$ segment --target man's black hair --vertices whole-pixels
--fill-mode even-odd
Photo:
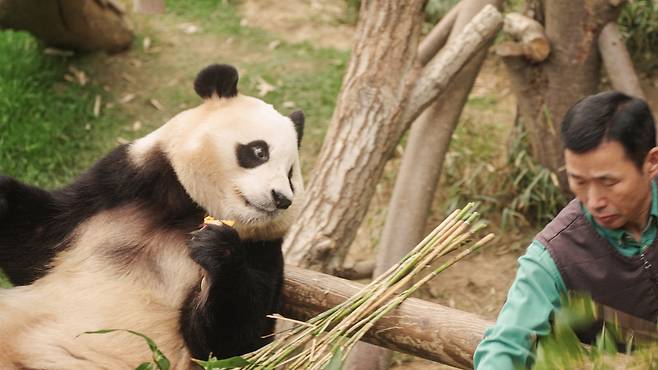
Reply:
[[[569,109],[563,120],[561,128],[562,141],[565,148],[576,153],[584,153],[596,148],[604,141],[614,140],[622,144],[629,159],[640,169],[645,160],[647,154],[656,144],[656,135],[655,122],[649,107],[646,102],[641,99],[629,96],[617,91],[608,91],[586,97],[582,99]]]

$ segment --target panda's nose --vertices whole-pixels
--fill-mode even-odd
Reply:
[[[274,190],[272,190],[272,194],[274,201],[275,204],[278,209],[285,209],[289,208],[292,202],[291,200],[284,195]]]

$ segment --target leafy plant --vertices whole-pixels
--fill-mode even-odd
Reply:
[[[558,370],[591,369],[603,370],[610,369],[658,369],[658,343],[634,343],[632,337],[626,338],[622,337],[622,330],[614,320],[606,321],[592,346],[585,346],[579,340],[575,332],[580,328],[588,327],[597,320],[598,305],[588,296],[571,294],[563,298],[561,309],[556,312],[553,322],[551,334],[538,340],[536,351],[536,358],[532,370]],[[625,356],[619,356],[617,343],[627,343],[625,352]],[[635,351],[631,351],[632,346],[636,347]]]
[[[516,227],[521,223],[543,224],[551,220],[566,203],[566,197],[559,186],[557,175],[539,164],[530,155],[525,131],[518,125],[512,135],[513,139],[508,150],[507,162],[503,170],[505,179],[504,189],[501,189],[503,198],[502,218],[501,223],[503,228]]]
[[[209,360],[205,361],[193,359],[192,361],[199,365],[205,370],[225,369],[236,368],[247,366],[251,363],[240,356],[236,356],[225,359],[218,359],[215,357],[211,357]]]
[[[511,135],[512,139],[509,143],[504,161],[497,161],[501,149],[496,140],[491,140],[486,128],[474,129],[474,123],[467,120],[460,123],[444,165],[444,182],[447,186],[447,208],[451,209],[467,199],[480,202],[483,212],[501,214],[500,225],[505,230],[516,229],[531,225],[549,222],[566,202],[566,198],[559,186],[557,176],[533,160],[530,155],[525,133],[521,127],[516,127]]]
[[[623,8],[618,19],[618,23],[621,31],[625,38],[628,49],[634,59],[641,69],[650,70],[658,67],[658,2],[655,0],[629,0]]]

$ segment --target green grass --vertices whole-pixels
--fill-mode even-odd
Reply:
[[[81,87],[63,79],[64,75],[67,71],[69,61],[63,58],[44,55],[41,47],[35,39],[29,35],[21,32],[3,31],[0,35],[0,173],[16,177],[33,184],[50,187],[62,184],[79,172],[81,168],[87,165],[90,154],[96,152],[98,133],[103,129],[96,124],[93,114],[94,97],[101,92],[94,86]]]
[[[234,64],[241,73],[239,88],[245,94],[256,96],[272,104],[282,113],[288,114],[295,110],[303,110],[306,116],[305,135],[302,146],[303,172],[308,174],[313,163],[303,158],[316,158],[332,116],[349,55],[349,53],[329,48],[317,47],[305,42],[292,44],[258,28],[240,25],[241,18],[237,12],[237,1],[206,0],[191,2],[180,0],[171,0],[167,2],[168,10],[178,17],[194,20],[203,31],[235,39],[232,47],[248,57],[235,57],[227,53],[225,60],[205,61],[190,70],[190,79],[205,64],[212,62],[221,62]],[[263,96],[258,95],[258,86],[261,79],[273,86],[274,90]],[[271,47],[273,41],[277,41],[277,47]],[[291,103],[295,104],[293,108],[287,108]]]

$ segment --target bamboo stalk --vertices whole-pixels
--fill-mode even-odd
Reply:
[[[436,260],[458,249],[469,242],[485,225],[477,220],[479,215],[475,210],[475,204],[469,203],[463,209],[452,212],[448,217],[409,252],[404,258],[343,303],[318,315],[304,323],[296,323],[293,329],[284,333],[276,340],[257,351],[244,356],[250,363],[246,369],[264,368],[272,369],[285,365],[290,369],[321,369],[334,357],[336,348],[342,350],[342,361],[356,343],[376,322],[398,306],[421,286],[440,273],[474,251],[479,249],[493,238],[493,234],[489,234],[408,286],[413,278],[421,273]]]

